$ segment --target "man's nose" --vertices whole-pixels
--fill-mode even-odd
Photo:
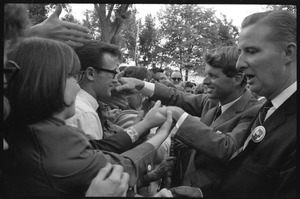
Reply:
[[[241,54],[238,59],[236,65],[237,70],[241,70],[242,71],[246,69],[247,65],[244,59],[244,56]]]
[[[210,78],[207,76],[206,76],[203,81],[204,86],[205,85],[208,85],[210,82]]]

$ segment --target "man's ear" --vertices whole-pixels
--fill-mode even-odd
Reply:
[[[294,43],[288,43],[285,47],[285,64],[289,64],[291,62],[296,60],[297,58],[297,45]]]
[[[237,86],[241,85],[242,82],[244,78],[244,73],[240,71],[238,72],[237,73],[234,78],[235,78],[235,86]]]
[[[94,71],[95,70],[91,67],[88,67],[85,71],[85,75],[88,80],[93,81],[94,81],[95,76]]]

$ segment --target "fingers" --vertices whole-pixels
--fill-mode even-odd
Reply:
[[[123,167],[119,165],[113,165],[113,169],[111,175],[107,178],[113,182],[118,188],[118,190],[121,190],[121,194],[124,196],[126,196],[126,194],[129,184],[128,186],[129,180],[129,174],[125,172],[124,171]]]
[[[60,31],[59,35],[56,36],[58,37],[62,40],[66,41],[70,41],[82,43],[90,41],[91,37],[86,33],[80,32],[76,30],[73,30],[65,29]]]
[[[126,72],[122,71],[116,75],[116,79],[118,79],[118,80],[122,77],[123,77],[125,73]]]
[[[161,189],[158,193],[153,196],[155,197],[173,197],[173,196],[170,190],[167,190],[166,188],[162,188],[164,189]]]
[[[108,178],[112,180],[117,182],[118,181],[121,179],[122,179],[123,173],[124,170],[122,166],[118,165],[113,165],[112,168],[113,166],[111,174]]]
[[[162,106],[164,107],[160,107],[158,110],[160,113],[166,116],[167,114],[167,110],[168,110],[166,106]]]
[[[161,131],[167,131],[169,132],[171,128],[172,124],[172,112],[168,111],[167,112],[167,117],[165,121],[161,127],[159,128],[157,133],[159,133]]]
[[[93,180],[104,180],[107,176],[111,170],[112,169],[112,165],[111,163],[107,163],[106,166],[100,169],[95,179]]]
[[[156,102],[153,108],[155,109],[159,109],[161,105],[161,101],[159,100],[157,101]]]
[[[121,181],[121,186],[120,186],[124,191],[122,195],[123,196],[125,197],[129,186],[129,181],[130,177],[128,173],[124,172],[123,171],[123,175]]]
[[[116,89],[116,91],[121,91],[125,90],[130,89],[130,86],[128,84],[125,84],[118,86],[114,89]]]
[[[91,31],[87,28],[83,26],[78,24],[65,21],[64,20],[64,24],[66,28],[76,30],[78,31],[87,33]]]
[[[171,127],[172,121],[172,112],[171,111],[167,111],[167,118],[165,123],[168,122],[166,123],[170,123],[170,127]]]

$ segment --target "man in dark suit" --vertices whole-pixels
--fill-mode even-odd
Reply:
[[[262,114],[258,115],[249,130],[253,136],[245,143],[240,153],[235,154],[229,163],[219,187],[219,194],[223,196],[239,196],[272,198],[277,197],[296,198],[296,164],[297,154],[296,142],[297,138],[296,121],[296,104],[297,79],[296,75],[297,59],[296,26],[296,16],[288,11],[274,11],[272,12],[256,13],[245,18],[242,24],[242,29],[239,39],[239,44],[240,56],[237,64],[237,68],[243,70],[247,78],[251,90],[261,96],[264,96],[268,101],[272,102],[264,120]]]
[[[297,56],[296,29],[296,16],[288,11],[274,11],[253,14],[245,18],[242,24],[242,28],[239,39],[239,47],[240,55],[237,64],[238,69],[244,71],[248,81],[251,91],[265,97],[267,101],[252,122],[248,129],[249,135],[244,144],[231,158],[223,172],[221,181],[209,187],[201,187],[204,197],[222,198],[226,197],[233,198],[296,198],[296,167],[297,153],[296,106],[297,76],[296,78]],[[189,192],[190,197],[194,192]],[[180,189],[173,192],[180,192]]]
[[[220,175],[225,163],[230,159],[234,152],[242,146],[248,135],[247,128],[261,106],[261,104],[251,95],[250,91],[245,88],[246,84],[246,79],[241,71],[236,69],[236,62],[238,58],[238,51],[237,47],[222,47],[209,51],[205,56],[206,67],[205,68],[207,75],[203,83],[208,86],[207,94],[194,95],[181,92],[175,89],[168,88],[158,83],[153,84],[140,81],[133,79],[122,78],[119,80],[123,85],[118,89],[142,88],[141,92],[150,95],[152,100],[161,100],[164,105],[175,105],[160,109],[163,111],[168,110],[172,111],[173,117],[177,122],[174,130],[175,137],[192,149],[190,161],[186,173],[184,168],[185,177],[180,184],[198,187],[208,185],[214,182],[218,182]],[[216,117],[218,110],[222,112]]]

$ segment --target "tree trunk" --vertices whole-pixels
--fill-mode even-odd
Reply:
[[[101,30],[101,41],[108,43],[113,43],[111,44],[119,45],[120,41],[119,37],[122,30],[122,27],[125,19],[126,20],[129,16],[130,18],[130,12],[127,11],[129,7],[130,4],[121,4],[121,5],[115,12],[115,19],[112,23],[111,21],[112,13],[114,9],[115,5],[116,4],[111,4],[107,13],[107,16],[106,13],[107,5],[105,4],[94,4],[95,6],[96,13],[98,14],[99,20],[99,27]]]

